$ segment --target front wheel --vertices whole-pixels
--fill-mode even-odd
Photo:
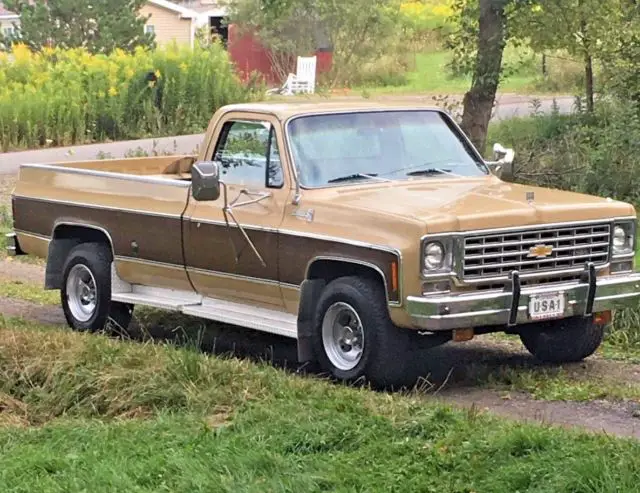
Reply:
[[[520,333],[521,340],[528,351],[538,359],[544,362],[557,363],[567,363],[580,361],[594,353],[603,341],[605,325],[595,323],[594,318],[590,317],[576,317],[524,327]]]
[[[71,328],[80,331],[98,331],[106,328],[111,324],[116,331],[126,331],[133,315],[133,306],[111,301],[111,252],[106,245],[99,243],[83,243],[72,249],[67,258],[63,270],[63,281],[61,291],[61,301],[66,320]]]
[[[368,278],[351,276],[336,279],[326,286],[317,304],[315,321],[314,344],[317,359],[322,369],[336,379],[344,381],[369,380],[376,386],[399,386],[406,380],[410,336],[409,331],[395,326],[390,319],[384,290],[380,283]]]

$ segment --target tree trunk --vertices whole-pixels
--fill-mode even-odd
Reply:
[[[582,19],[580,23],[580,33],[584,57],[585,85],[585,92],[587,107],[587,112],[593,112],[594,106],[594,88],[593,65],[590,34],[588,28],[588,24],[586,20]]]
[[[484,154],[488,127],[500,77],[502,60],[505,43],[505,29],[506,19],[504,10],[505,0],[479,0],[480,13],[479,18],[479,28],[476,59],[472,85],[471,89],[465,94],[463,102],[464,107],[461,126],[480,153]]]
[[[591,55],[587,54],[585,56],[585,92],[586,96],[587,110],[590,114],[594,109],[594,85],[593,66],[592,59]]]

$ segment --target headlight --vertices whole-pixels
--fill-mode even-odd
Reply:
[[[635,245],[635,222],[628,221],[630,222],[623,222],[615,224],[613,231],[612,250],[613,256],[620,256],[633,254]]]
[[[424,265],[425,271],[429,271],[438,270],[442,268],[444,263],[445,255],[444,249],[442,245],[438,242],[431,242],[426,245],[424,251]]]
[[[437,237],[427,238],[423,238],[421,242],[421,271],[423,276],[428,277],[447,275],[452,272],[453,264],[454,241],[452,237],[447,235],[434,235]]]

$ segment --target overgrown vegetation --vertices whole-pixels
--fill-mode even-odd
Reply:
[[[111,55],[91,55],[83,49],[45,49],[39,53],[31,52],[25,45],[14,45],[11,54],[0,53],[0,150],[50,145],[68,145],[96,141],[202,132],[216,108],[228,103],[245,101],[253,97],[256,87],[252,81],[243,84],[236,75],[221,44],[215,43],[206,48],[170,47],[153,51],[137,48],[132,55],[116,49]]]
[[[516,118],[501,122],[491,127],[489,143],[500,142],[516,148],[516,159],[514,168],[515,180],[519,182],[596,195],[640,204],[640,111],[633,104],[615,101],[603,101],[597,105],[594,113],[579,111],[571,115],[561,115],[557,111],[550,114],[542,114],[535,109],[531,117]]]

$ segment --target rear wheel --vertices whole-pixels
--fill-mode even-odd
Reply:
[[[566,319],[529,326],[522,329],[520,336],[521,340],[528,351],[538,359],[545,362],[560,363],[577,362],[593,354],[601,344],[604,336],[605,325],[596,324],[593,317],[574,317]]]
[[[63,280],[61,292],[61,301],[66,320],[72,329],[82,331],[97,331],[105,329],[120,331],[126,331],[133,315],[133,306],[111,301],[111,272],[110,268],[112,259],[111,252],[106,245],[99,243],[84,243],[73,248],[66,259],[63,269]]]
[[[314,344],[317,359],[322,369],[336,379],[344,381],[368,380],[376,386],[398,386],[403,384],[407,377],[407,366],[410,347],[410,335],[408,330],[396,327],[390,319],[384,290],[380,283],[371,279],[353,276],[338,278],[327,285],[322,294],[316,308]]]

